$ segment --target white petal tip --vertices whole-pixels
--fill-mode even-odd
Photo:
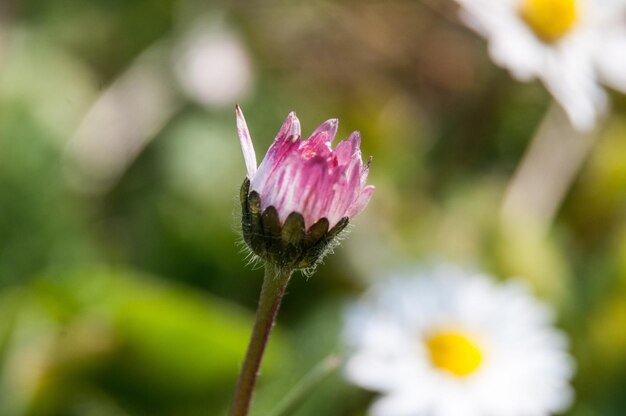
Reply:
[[[236,116],[238,120],[240,119],[244,119],[244,123],[245,121],[240,105],[239,107],[239,104],[236,104],[235,107]]]
[[[242,149],[247,170],[247,175],[249,179],[252,179],[256,173],[257,167],[256,157],[250,134],[242,111],[238,103],[235,107],[237,124],[237,131]]]
[[[301,129],[300,122],[295,112],[289,112],[288,119],[291,121],[288,134],[291,138],[291,141],[294,142],[296,141],[300,138],[301,134]]]

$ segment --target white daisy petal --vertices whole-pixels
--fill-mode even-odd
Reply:
[[[529,81],[538,77],[567,113],[573,126],[580,131],[588,131],[594,128],[598,119],[608,108],[608,97],[599,85],[600,81],[626,94],[626,0],[545,0],[541,2],[534,0],[456,0],[461,5],[460,14],[462,19],[468,26],[487,39],[489,46],[489,54],[495,63],[505,68],[519,81]]]
[[[625,17],[623,26],[611,33],[607,35],[598,49],[596,58],[598,70],[603,80],[607,85],[620,91],[626,94],[626,17]]]
[[[387,396],[382,397],[375,402],[371,408],[369,414],[372,416],[413,416],[421,414],[427,415],[429,412],[428,402],[420,403],[415,400],[415,395],[408,391],[403,391],[398,393],[393,393]]]
[[[344,373],[348,380],[364,388],[379,392],[382,396],[371,406],[370,415],[399,416],[544,416],[565,410],[572,403],[573,395],[569,382],[574,370],[573,359],[566,353],[567,343],[566,336],[552,327],[553,313],[548,307],[534,299],[525,285],[516,281],[496,285],[486,276],[445,265],[404,274],[374,286],[363,299],[347,311],[344,338],[350,353]]]
[[[547,88],[566,111],[573,126],[579,130],[586,131],[593,129],[597,118],[606,110],[608,103],[606,94],[596,81],[593,70],[592,64],[581,50],[569,48],[558,52],[560,54],[551,54],[546,61],[541,77]]]

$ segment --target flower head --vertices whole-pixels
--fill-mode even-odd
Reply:
[[[461,6],[462,17],[468,25],[488,39],[490,56],[497,64],[506,68],[519,80],[526,81],[539,78],[550,92],[566,111],[573,126],[582,131],[592,129],[599,115],[605,111],[608,102],[606,93],[599,84],[600,82],[626,93],[626,0],[607,1],[603,0],[457,0]]]
[[[384,416],[476,416],[491,415],[508,416],[549,415],[566,409],[573,398],[569,382],[574,364],[566,351],[566,337],[551,326],[551,315],[547,307],[535,300],[520,282],[496,284],[484,276],[470,273],[451,266],[441,266],[403,276],[373,287],[366,297],[348,311],[345,333],[345,339],[351,353],[344,372],[348,379],[359,386],[379,392],[384,396],[371,407],[370,414]]]
[[[345,228],[349,220],[361,212],[370,200],[374,187],[366,184],[370,163],[363,165],[361,156],[359,132],[354,132],[333,150],[331,145],[336,133],[338,124],[337,119],[328,120],[319,126],[307,140],[302,140],[299,120],[293,112],[288,115],[261,164],[257,167],[256,158],[250,135],[241,109],[236,106],[237,128],[247,169],[247,177],[242,188],[243,230],[246,241],[255,254],[263,258],[297,268],[311,267],[319,260],[331,241]]]

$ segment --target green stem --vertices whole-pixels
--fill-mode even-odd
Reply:
[[[253,330],[237,384],[235,389],[230,416],[247,416],[249,412],[251,401],[263,356],[267,344],[286,288],[293,271],[278,268],[268,262],[265,265],[265,274],[260,296]]]

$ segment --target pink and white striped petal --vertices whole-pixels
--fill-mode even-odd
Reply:
[[[261,207],[263,211],[272,206],[276,208],[281,225],[292,212],[300,213],[304,218],[307,229],[322,218],[326,218],[331,228],[345,217],[352,218],[361,212],[368,203],[374,190],[373,186],[366,184],[370,164],[363,165],[361,157],[360,144],[361,139],[359,132],[354,132],[333,150],[331,145],[338,129],[338,119],[331,119],[321,124],[307,140],[302,140],[299,120],[293,112],[288,115],[257,171],[254,151],[243,115],[237,106],[237,120],[238,130],[248,170],[248,176],[251,181],[250,190],[259,193],[261,200]]]
[[[247,170],[247,175],[250,180],[255,176],[257,169],[257,164],[256,157],[250,134],[243,114],[239,105],[236,105],[236,109],[237,131],[241,145]]]

